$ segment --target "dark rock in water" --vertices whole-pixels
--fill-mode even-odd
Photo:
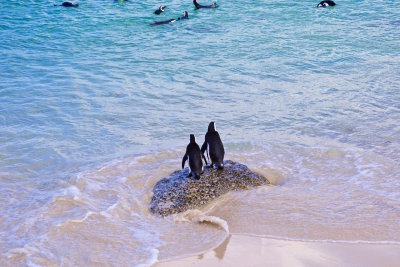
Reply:
[[[203,174],[199,180],[194,180],[187,177],[189,173],[188,169],[173,172],[169,177],[161,179],[153,188],[154,195],[151,200],[150,208],[153,213],[164,216],[185,211],[189,209],[195,208],[205,204],[229,191],[247,189],[265,184],[269,184],[268,180],[260,174],[251,171],[246,165],[228,160],[224,162],[224,167],[223,171],[210,168],[205,169]]]

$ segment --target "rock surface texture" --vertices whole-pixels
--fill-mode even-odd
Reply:
[[[187,177],[189,173],[188,169],[173,172],[169,177],[164,178],[157,182],[153,189],[154,194],[151,200],[150,208],[153,213],[165,216],[172,214],[181,212],[201,206],[222,195],[230,191],[243,190],[262,185],[269,184],[268,180],[262,175],[251,171],[246,165],[228,160],[224,162],[224,167],[223,171],[210,168],[206,168],[203,174],[199,180],[195,180]]]

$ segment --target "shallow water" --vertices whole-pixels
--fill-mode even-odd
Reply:
[[[152,13],[160,4],[153,2],[80,1],[80,7],[71,9],[52,6],[48,1],[7,1],[0,5],[0,265],[97,265],[101,263],[137,265],[199,253],[217,246],[230,232],[287,239],[391,243],[400,243],[400,178],[398,165],[400,157],[400,54],[399,6],[393,1],[340,1],[335,8],[316,9],[313,0],[292,4],[285,1],[218,1],[219,9],[194,11],[191,2],[165,1],[166,13],[157,18]],[[201,143],[210,120],[215,120],[226,147],[226,158],[240,161],[265,174],[274,185],[244,192],[230,193],[200,210],[163,219],[151,215],[148,210],[152,186],[161,178],[178,168],[191,132]],[[184,10],[189,10],[189,20],[159,27],[148,27],[153,21],[181,16]]]

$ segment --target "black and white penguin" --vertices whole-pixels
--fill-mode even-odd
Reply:
[[[155,26],[167,24],[174,22],[178,20],[178,21],[181,20],[187,19],[189,18],[188,13],[187,11],[184,12],[184,16],[180,17],[177,19],[171,19],[164,21],[155,22],[149,25],[151,26]]]
[[[64,2],[60,5],[55,5],[53,6],[57,6],[72,7],[78,7],[79,5],[79,3]]]
[[[165,11],[166,6],[161,5],[154,13],[154,14],[159,15],[163,12]]]
[[[205,140],[201,148],[201,152],[204,158],[204,153],[207,149],[209,156],[210,159],[211,157],[211,167],[215,166],[219,169],[223,169],[224,165],[223,163],[224,157],[225,152],[224,147],[219,134],[216,130],[215,122],[210,122],[209,127],[208,125],[208,130],[205,136]]]
[[[171,23],[177,21],[174,19],[168,19],[170,20],[163,21],[155,22],[149,25],[152,26],[157,26]]]
[[[190,160],[189,161],[190,172],[188,177],[193,177],[198,180],[203,172],[203,164],[201,156],[201,152],[200,148],[196,142],[195,137],[192,133],[190,136],[190,142],[186,148],[186,152],[182,160],[182,169],[184,169],[185,164],[186,160]]]
[[[216,8],[217,6],[215,1],[213,4],[209,5],[202,5],[198,4],[197,0],[193,0],[193,4],[194,4],[196,9],[205,8]]]
[[[321,7],[325,7],[334,6],[336,5],[334,1],[328,0],[323,0],[325,1],[321,1],[317,6],[318,8]]]

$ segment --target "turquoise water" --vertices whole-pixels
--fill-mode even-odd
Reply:
[[[295,169],[283,164],[285,158],[302,159],[315,165],[331,164],[330,158],[321,160],[314,149],[332,149],[362,159],[354,162],[354,168],[339,177],[349,177],[344,194],[348,194],[368,177],[368,194],[363,195],[366,200],[371,192],[390,198],[390,204],[380,205],[380,211],[394,216],[394,220],[379,226],[384,231],[376,234],[376,240],[400,241],[398,235],[389,240],[390,229],[400,229],[400,181],[398,163],[400,159],[400,8],[395,1],[338,1],[335,8],[315,9],[317,1],[218,1],[219,7],[214,10],[194,10],[191,1],[165,1],[166,12],[158,17],[152,14],[161,2],[80,1],[79,8],[53,7],[54,2],[26,0],[16,1],[0,2],[0,191],[1,223],[0,260],[13,263],[9,252],[27,245],[38,247],[36,234],[45,235],[55,218],[39,221],[61,191],[77,183],[78,177],[89,170],[102,168],[115,161],[172,152],[171,162],[179,161],[191,132],[202,142],[209,121],[215,120],[226,147],[227,156],[235,154],[245,162],[247,155],[265,154],[265,158],[252,161],[254,166],[266,164],[285,178],[285,187],[307,178],[318,184],[331,178],[330,174],[306,164]],[[186,9],[191,19],[159,27],[149,27],[152,22],[181,16]],[[341,171],[349,158],[334,157],[336,171]],[[285,233],[286,237],[307,238],[307,234]],[[153,246],[169,257],[180,257],[164,251],[154,242]],[[328,239],[353,239],[333,234]],[[302,168],[308,175],[297,180]],[[148,171],[142,178],[151,176],[150,168],[140,166]],[[345,210],[346,217],[359,212]],[[180,168],[178,162],[167,171]],[[133,265],[143,262],[130,259]],[[375,166],[365,172],[364,166]],[[54,255],[53,263],[61,259]],[[25,263],[31,263],[28,255]],[[384,185],[377,187],[383,179]]]

